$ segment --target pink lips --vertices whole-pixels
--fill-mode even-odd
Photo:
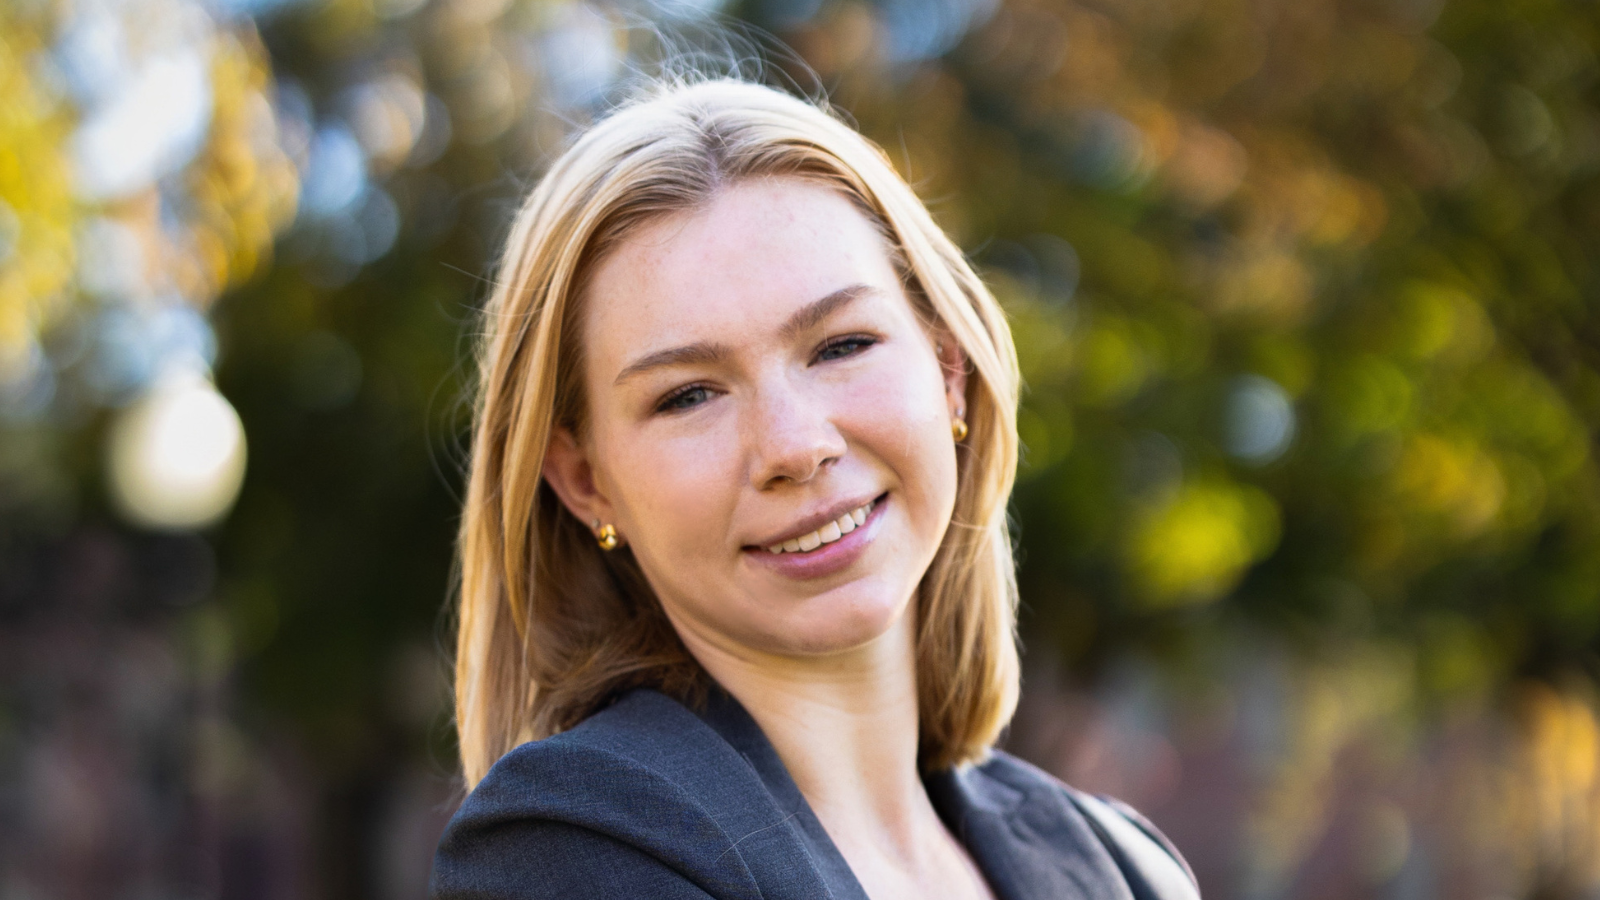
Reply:
[[[818,547],[808,552],[773,554],[763,548],[748,548],[744,551],[748,561],[770,569],[783,576],[796,579],[814,579],[834,574],[848,567],[860,557],[874,538],[889,498],[886,494],[875,505],[863,524],[838,540]]]

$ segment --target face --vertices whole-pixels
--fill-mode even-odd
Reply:
[[[575,516],[612,523],[631,549],[675,626],[693,652],[711,644],[728,651],[798,656],[834,653],[868,644],[900,622],[949,525],[958,481],[951,418],[964,412],[962,357],[952,337],[923,325],[902,290],[881,236],[851,202],[832,190],[793,178],[744,181],[723,189],[705,209],[657,221],[620,245],[594,272],[583,315],[589,424],[582,442],[562,430],[549,448],[544,475]]]

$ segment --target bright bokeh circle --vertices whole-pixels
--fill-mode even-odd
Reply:
[[[159,529],[184,530],[202,528],[219,520],[229,511],[239,492],[245,470],[247,444],[239,415],[206,377],[187,373],[162,378],[149,393],[119,414],[109,436],[109,479],[111,494],[122,514],[136,524]]]

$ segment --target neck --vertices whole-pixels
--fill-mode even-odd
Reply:
[[[913,867],[930,846],[929,829],[943,830],[923,787],[917,767],[918,709],[911,616],[905,614],[891,630],[867,645],[842,654],[819,657],[757,657],[706,645],[690,647],[707,671],[745,707],[769,739],[803,796],[848,860],[854,848],[873,847],[878,854],[901,858]]]

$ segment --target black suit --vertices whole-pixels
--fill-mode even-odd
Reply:
[[[658,898],[662,900],[868,900],[864,892],[758,726],[732,696],[717,689],[706,709],[698,714],[659,692],[640,688],[561,735],[520,746],[498,761],[453,817],[438,847],[430,891],[436,900],[533,900],[537,898]],[[1197,896],[1176,852],[1137,814],[1090,799],[1019,759],[998,751],[982,765],[930,774],[923,780],[938,814],[964,844],[999,900],[1177,900]]]

